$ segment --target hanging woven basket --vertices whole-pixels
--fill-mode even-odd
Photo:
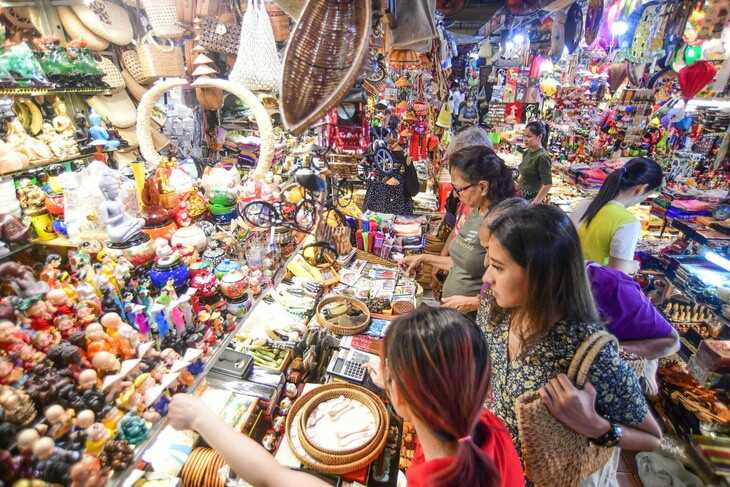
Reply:
[[[354,0],[345,2],[334,0],[309,0],[306,5],[291,37],[284,57],[281,93],[281,113],[285,126],[296,135],[300,134],[337,105],[355,83],[368,51],[372,12],[370,0]]]

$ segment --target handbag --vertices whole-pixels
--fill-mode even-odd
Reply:
[[[614,449],[596,446],[589,443],[588,439],[570,430],[550,414],[537,391],[529,391],[515,400],[515,407],[519,436],[521,440],[526,477],[540,487],[577,487],[581,482],[599,469],[610,460]],[[590,368],[601,350],[608,344],[617,340],[614,336],[605,331],[599,331],[590,336],[579,346],[570,363],[567,376],[577,387],[582,388],[585,383]]]
[[[154,35],[164,38],[180,38],[184,33],[184,29],[178,25],[178,13],[177,0],[140,0],[145,11]],[[191,5],[193,0],[188,0]]]
[[[165,44],[158,43],[156,37],[150,32],[142,38],[137,50],[143,78],[150,79],[156,79],[164,77],[178,77],[183,75],[185,70],[182,48],[176,46],[172,41],[168,39]]]
[[[262,0],[248,0],[248,6],[243,16],[238,54],[236,60],[229,76],[229,80],[240,83],[250,90],[273,91],[278,91],[281,73],[281,63],[278,54],[270,21]]]
[[[97,61],[97,66],[103,73],[102,81],[106,83],[112,90],[123,89],[126,87],[125,81],[119,69],[113,61],[106,57],[100,57]]]
[[[237,55],[241,32],[241,26],[237,24],[230,24],[221,21],[215,17],[206,17],[201,20],[201,25],[200,44],[208,50],[214,52],[224,53],[233,55]]]
[[[121,58],[124,69],[139,85],[148,85],[155,81],[156,78],[152,77],[144,77],[138,54],[135,48],[131,48],[122,52]]]

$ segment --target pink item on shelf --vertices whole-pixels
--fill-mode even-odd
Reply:
[[[711,205],[706,202],[693,199],[687,200],[674,200],[670,206],[686,211],[698,212],[696,211],[705,211],[710,209]]]

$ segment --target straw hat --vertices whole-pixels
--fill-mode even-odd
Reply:
[[[92,7],[81,3],[70,6],[78,18],[88,29],[98,36],[108,41],[118,45],[126,45],[131,43],[134,37],[132,24],[126,9],[108,0],[95,0]]]
[[[273,0],[273,4],[274,3],[280,7],[285,13],[291,17],[296,21],[298,20],[304,8],[305,4],[305,0]]]
[[[290,37],[283,62],[281,97],[281,115],[285,126],[296,135],[300,134],[336,106],[349,91],[355,82],[368,51],[372,12],[371,0],[353,0],[349,2],[330,2],[326,0],[308,0],[294,31]]]
[[[103,119],[111,123],[114,127],[121,128],[128,128],[133,126],[136,122],[137,114],[135,106],[125,90],[120,90],[110,95],[99,95],[89,98],[87,102]]]
[[[109,46],[109,41],[98,36],[88,29],[78,18],[71,8],[64,6],[59,6],[57,9],[58,16],[69,38],[73,40],[84,40],[88,48],[94,51],[105,51]]]

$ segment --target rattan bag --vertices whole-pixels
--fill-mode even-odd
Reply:
[[[119,69],[113,61],[106,57],[99,57],[97,60],[97,66],[104,74],[102,81],[108,84],[111,89],[122,89],[126,87],[125,81]]]
[[[241,34],[241,26],[236,23],[230,24],[214,17],[206,17],[201,20],[200,44],[208,50],[215,52],[224,53],[233,55],[237,55]]]
[[[181,47],[177,47],[172,41],[168,40],[163,44],[160,44],[155,37],[148,33],[142,40],[137,50],[143,78],[148,79],[158,79],[164,77],[175,77],[182,76],[185,70],[182,49]]]
[[[142,0],[142,5],[148,17],[152,30],[156,36],[164,38],[180,38],[184,33],[184,29],[178,25],[178,13],[176,0]]]
[[[147,85],[155,81],[156,78],[152,77],[144,77],[138,54],[136,48],[131,48],[122,52],[121,59],[124,70],[131,75],[134,80],[141,85]]]
[[[522,394],[515,402],[515,408],[525,467],[525,476],[539,487],[577,487],[580,483],[607,463],[613,454],[613,448],[605,448],[591,445],[586,437],[581,436],[566,427],[550,414],[537,391]],[[568,377],[577,387],[582,388],[586,381],[589,369],[602,349],[616,338],[602,330],[590,336],[580,345],[569,366]]]

